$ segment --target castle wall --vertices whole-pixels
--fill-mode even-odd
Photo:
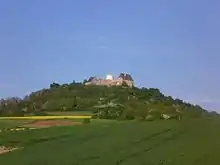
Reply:
[[[134,86],[134,82],[133,81],[125,80],[123,81],[126,82],[129,87],[133,87]]]
[[[98,79],[96,78],[92,80],[89,82],[85,83],[85,85],[97,85],[112,86],[121,86],[123,83],[124,81],[129,87],[133,87],[134,86],[134,82],[129,80],[124,80],[120,77],[116,78],[118,79],[111,79],[113,80],[109,79]]]

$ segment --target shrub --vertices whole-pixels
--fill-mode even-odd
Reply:
[[[87,124],[91,122],[91,119],[89,118],[87,118],[82,121],[84,122],[82,123]]]

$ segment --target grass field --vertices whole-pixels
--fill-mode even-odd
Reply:
[[[165,121],[143,122],[131,121],[125,122],[94,120],[89,124],[75,125],[77,126],[54,127],[14,133],[10,132],[0,133],[0,145],[20,147],[21,148],[12,152],[0,155],[0,165],[61,165],[59,164],[67,165],[160,165],[164,164],[171,165],[220,165],[220,121],[217,119],[200,119],[202,120],[180,121]],[[13,125],[9,122],[3,124]],[[3,121],[0,121],[1,126]]]
[[[1,120],[0,121],[0,130],[3,128],[13,128],[30,122],[33,120],[13,120],[3,119]]]

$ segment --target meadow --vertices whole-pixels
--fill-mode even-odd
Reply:
[[[98,120],[93,119],[91,123],[71,126],[63,126],[46,128],[16,132],[0,132],[0,146],[18,147],[18,149],[12,152],[0,155],[0,164],[5,165],[61,165],[59,164],[68,165],[159,165],[163,164],[176,165],[220,165],[220,122],[218,118],[207,119],[198,119],[183,121],[155,121],[151,122],[129,121],[120,121]],[[0,126],[8,127],[17,126],[28,120],[21,120],[17,121],[11,120],[0,120]]]

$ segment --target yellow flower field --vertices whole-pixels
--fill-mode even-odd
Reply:
[[[91,116],[27,116],[23,117],[0,117],[0,120],[15,119],[15,120],[18,119],[26,119],[31,120],[29,119],[40,120],[55,119],[90,119],[93,117]]]

